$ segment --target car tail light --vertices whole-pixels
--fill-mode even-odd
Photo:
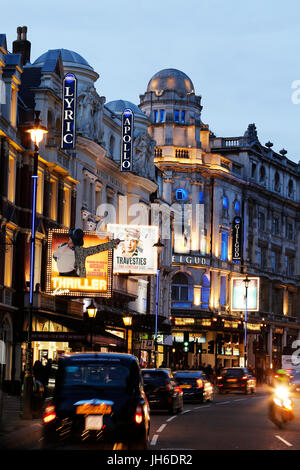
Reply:
[[[182,393],[182,389],[178,386],[176,386],[174,390],[178,393],[180,393],[178,394]]]
[[[50,405],[47,405],[44,411],[43,416],[43,422],[47,424],[48,423],[52,421],[56,418],[56,414],[54,405],[52,404],[48,404]]]
[[[217,380],[221,380],[222,378],[222,376],[218,376],[217,379]]]
[[[136,407],[136,411],[135,414],[134,419],[137,424],[141,424],[143,420],[143,411],[141,405],[139,405]]]
[[[243,380],[247,380],[247,376],[243,376],[242,378]]]
[[[197,388],[203,388],[203,381],[201,379],[197,379],[196,381],[197,385]]]
[[[170,383],[166,385],[165,388],[166,391],[171,391],[172,390],[172,386]]]

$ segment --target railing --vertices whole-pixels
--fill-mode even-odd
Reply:
[[[175,158],[184,158],[188,159],[189,157],[189,151],[184,149],[180,149],[180,148],[175,150]]]

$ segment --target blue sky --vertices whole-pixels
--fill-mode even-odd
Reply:
[[[192,80],[196,93],[202,96],[202,119],[216,135],[229,137],[243,135],[249,123],[256,123],[259,139],[263,144],[269,140],[274,143],[273,149],[278,151],[284,148],[288,151],[287,157],[296,162],[300,160],[299,132],[300,128],[300,105],[292,102],[293,82],[300,79],[300,2],[296,0],[285,1],[271,0],[244,2],[237,0],[153,0],[149,1],[139,0],[103,0],[66,2],[54,0],[46,4],[35,0],[15,0],[11,9],[8,2],[4,0],[8,6],[6,14],[2,19],[1,32],[7,35],[9,51],[16,36],[16,27],[26,25],[28,29],[28,38],[32,44],[31,62],[48,49],[64,48],[73,50],[81,54],[100,75],[96,85],[98,93],[105,96],[107,102],[116,99],[125,99],[138,104],[140,94],[144,93],[151,77],[158,71],[165,68],[176,68],[186,73]]]

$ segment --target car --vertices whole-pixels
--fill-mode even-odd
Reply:
[[[183,392],[176,382],[170,369],[155,368],[153,369],[142,369],[142,373],[144,385],[144,389],[150,406],[150,410],[156,409],[167,410],[170,414],[174,414],[177,412],[181,412],[183,408]]]
[[[123,353],[79,353],[65,354],[59,358],[52,398],[48,397],[45,404],[43,414],[43,447],[48,447],[64,445],[69,443],[91,448],[142,450],[147,449],[149,445],[150,417],[149,406],[143,387],[141,371],[136,357],[132,355]]]
[[[290,387],[291,391],[295,394],[299,394],[300,392],[300,370],[294,370],[290,371]]]
[[[230,368],[226,368],[222,369],[220,376],[217,377],[217,383],[216,383],[219,393],[229,392],[230,391],[241,391],[248,395],[249,392],[254,393],[256,390],[256,380],[254,376],[249,372],[247,368],[241,367],[234,367]]]
[[[182,371],[174,372],[174,376],[181,389],[183,390],[183,401],[196,400],[202,403],[206,401],[212,401],[213,397],[213,388],[212,384],[208,381],[206,375],[202,371],[193,371]]]

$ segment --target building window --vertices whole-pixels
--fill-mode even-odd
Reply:
[[[44,192],[44,174],[42,170],[38,170],[37,187],[37,192],[36,209],[37,213],[42,214],[43,212]]]
[[[183,109],[181,112],[181,123],[185,123],[185,112]]]
[[[15,158],[11,153],[9,156],[8,181],[8,192],[7,197],[8,195],[8,200],[13,203],[15,202],[15,189],[16,169],[16,162]]]
[[[273,272],[278,272],[280,267],[280,253],[276,251],[271,251],[271,268]]]
[[[287,276],[290,276],[294,275],[294,256],[286,255],[285,258],[285,271]]]
[[[265,231],[265,214],[263,212],[259,212],[258,215],[258,228],[263,231]]]
[[[50,185],[51,189],[50,194],[50,218],[53,220],[57,220],[57,181],[53,179],[50,179]]]
[[[293,199],[294,197],[294,187],[293,182],[290,178],[288,185],[288,197]]]
[[[179,110],[174,110],[174,121],[177,123],[179,123],[179,114],[180,116]]]
[[[175,301],[189,301],[191,296],[190,294],[189,296],[189,287],[188,280],[187,276],[182,273],[177,273],[174,277],[172,281],[172,300]]]
[[[165,110],[160,110],[160,122],[165,122]]]
[[[289,240],[293,240],[294,238],[294,231],[293,224],[291,223],[287,223],[287,239]]]
[[[71,192],[70,188],[65,186],[64,189],[64,200],[63,219],[63,224],[68,227],[70,227],[71,209]]]
[[[266,266],[266,248],[262,247],[259,246],[257,249],[257,262],[260,268],[265,268]]]
[[[229,210],[228,209],[228,200],[227,196],[223,196],[222,202],[222,206],[225,211]]]
[[[111,159],[112,158],[114,153],[115,139],[116,138],[112,135],[110,138],[109,147],[109,151]]]
[[[35,256],[34,275],[34,286],[35,288],[36,284],[40,284],[41,280],[42,259],[42,244],[40,240],[36,240],[35,251]]]
[[[158,110],[154,110],[153,113],[153,119],[154,123],[158,123]]]
[[[208,276],[206,275],[204,275],[202,279],[201,299],[201,304],[203,308],[208,308],[209,306],[210,288],[210,281]]]
[[[12,287],[12,280],[13,260],[13,246],[11,240],[11,238],[7,236],[6,238],[5,253],[4,275],[4,285],[7,287]]]
[[[280,192],[280,177],[278,172],[276,170],[274,181],[274,187],[275,191]]]
[[[12,84],[11,95],[11,123],[13,127],[15,127],[17,122],[17,88],[13,85]]]
[[[272,234],[277,235],[280,233],[279,226],[279,218],[277,217],[273,217],[272,220]]]
[[[256,163],[252,162],[251,171],[251,178],[255,178],[256,176],[256,167],[257,167]]]
[[[266,167],[262,166],[261,165],[260,170],[259,180],[262,184],[265,180],[266,172],[265,173],[265,168]]]
[[[225,306],[226,304],[226,276],[221,276],[220,279],[220,306]]]
[[[234,205],[234,211],[236,215],[239,215],[240,211],[240,202],[237,200],[235,200]]]
[[[204,193],[201,189],[199,192],[199,202],[200,204],[204,204]]]
[[[176,190],[176,199],[180,201],[186,201],[188,198],[188,191],[184,188],[180,188]]]
[[[222,231],[221,234],[221,260],[227,261],[228,255],[228,234],[226,231]]]

